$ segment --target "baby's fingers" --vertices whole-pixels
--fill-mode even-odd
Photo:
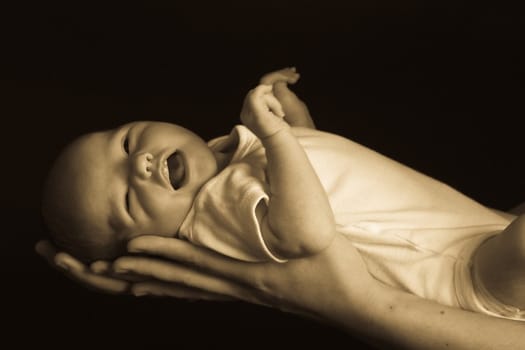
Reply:
[[[272,85],[264,84],[260,84],[251,91],[252,97],[256,99],[259,98],[261,98],[263,95],[268,94],[272,92],[273,87]]]
[[[271,72],[263,76],[260,80],[260,84],[275,84],[281,82],[291,84],[295,84],[299,80],[300,76],[297,72],[295,67],[290,67],[279,70]]]
[[[283,108],[281,104],[276,97],[272,94],[267,94],[263,96],[264,100],[268,109],[275,115],[282,118],[286,115],[285,114]]]
[[[281,104],[276,97],[272,94],[273,86],[271,85],[267,85],[261,84],[256,87],[252,92],[250,99],[254,110],[261,115],[263,115],[269,111],[270,111],[275,115],[279,117],[284,117],[284,112]]]

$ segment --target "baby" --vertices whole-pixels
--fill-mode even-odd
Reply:
[[[43,213],[55,242],[59,247],[84,260],[111,259],[123,253],[127,240],[140,235],[163,235],[188,240],[234,258],[252,262],[270,260],[281,262],[317,253],[329,246],[336,234],[343,234],[351,240],[361,254],[371,274],[380,281],[443,304],[507,318],[525,320],[525,294],[525,214],[519,217],[491,210],[444,184],[340,136],[316,130],[306,107],[286,86],[297,81],[299,76],[294,69],[284,69],[264,76],[260,85],[247,94],[241,113],[242,125],[236,126],[229,135],[205,142],[190,131],[172,124],[148,122],[131,123],[117,129],[85,135],[68,146],[59,157],[52,168],[45,187]]]
[[[327,247],[335,235],[335,223],[331,209],[323,188],[305,153],[284,117],[283,106],[272,93],[273,86],[296,82],[299,76],[292,67],[268,74],[261,79],[262,84],[248,93],[241,114],[241,121],[252,131],[242,128],[226,142],[214,141],[212,146],[190,131],[177,125],[157,122],[139,122],[127,124],[113,130],[93,133],[80,137],[65,149],[52,168],[45,190],[43,211],[54,240],[60,246],[85,261],[113,258],[124,252],[123,247],[128,240],[138,235],[151,234],[182,237],[203,242],[213,240],[217,250],[241,259],[260,260],[269,256],[278,261],[313,254]],[[258,227],[251,227],[249,223],[236,229],[245,235],[230,231],[229,237],[208,237],[202,232],[194,233],[196,226],[203,225],[203,221],[215,219],[213,210],[221,211],[219,220],[234,218],[229,210],[234,210],[243,220],[245,215],[253,215]],[[265,150],[265,166],[255,170],[242,163],[238,144],[244,141],[244,133],[255,135]],[[217,185],[211,191],[210,184],[222,181],[229,176],[224,186],[242,187],[240,183],[246,183],[247,188],[225,188],[221,190],[226,198],[218,198]],[[290,102],[290,96],[283,99],[291,118],[301,106]],[[263,187],[248,186],[250,179],[255,176],[265,182]],[[201,209],[199,198],[204,196],[203,187],[208,188],[206,210]],[[219,230],[218,223],[211,223],[211,230]],[[200,216],[204,211],[206,218]]]

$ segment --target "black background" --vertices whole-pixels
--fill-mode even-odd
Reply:
[[[264,72],[295,64],[303,77],[294,89],[307,102],[318,127],[353,139],[451,185],[488,206],[505,210],[525,200],[523,108],[525,65],[523,53],[524,20],[518,9],[461,2],[381,1],[358,0],[349,2],[305,1],[295,3],[226,1],[188,4],[171,1],[115,4],[87,2],[25,4],[2,11],[0,99],[2,167],[2,214],[4,223],[1,272],[4,327],[3,336],[21,344],[32,341],[59,348],[85,345],[203,347],[207,346],[245,348],[249,344],[299,346],[315,344],[361,348],[357,341],[335,329],[291,315],[241,303],[225,304],[107,296],[85,290],[49,268],[33,251],[33,244],[44,235],[39,214],[41,183],[57,151],[79,134],[141,119],[168,120],[192,129],[207,139],[224,134],[237,122],[242,98]]]

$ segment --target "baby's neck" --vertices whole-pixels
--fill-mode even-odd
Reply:
[[[213,151],[217,164],[218,172],[222,171],[231,161],[238,147],[239,143],[239,136],[237,133],[233,133],[227,138],[227,142],[223,143],[220,148],[216,148]]]
[[[218,172],[222,171],[230,162],[233,155],[233,152],[229,153],[218,152],[214,152],[215,160],[216,158],[217,164]]]

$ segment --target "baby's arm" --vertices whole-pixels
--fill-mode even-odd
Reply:
[[[267,174],[270,187],[270,198],[266,215],[262,220],[262,233],[265,241],[272,253],[282,258],[294,258],[314,254],[329,246],[335,235],[335,223],[332,211],[326,194],[304,150],[291,132],[290,126],[283,120],[284,115],[281,105],[272,93],[272,85],[260,85],[247,94],[241,114],[241,120],[255,135],[259,137],[265,149],[268,163],[267,168]]]

